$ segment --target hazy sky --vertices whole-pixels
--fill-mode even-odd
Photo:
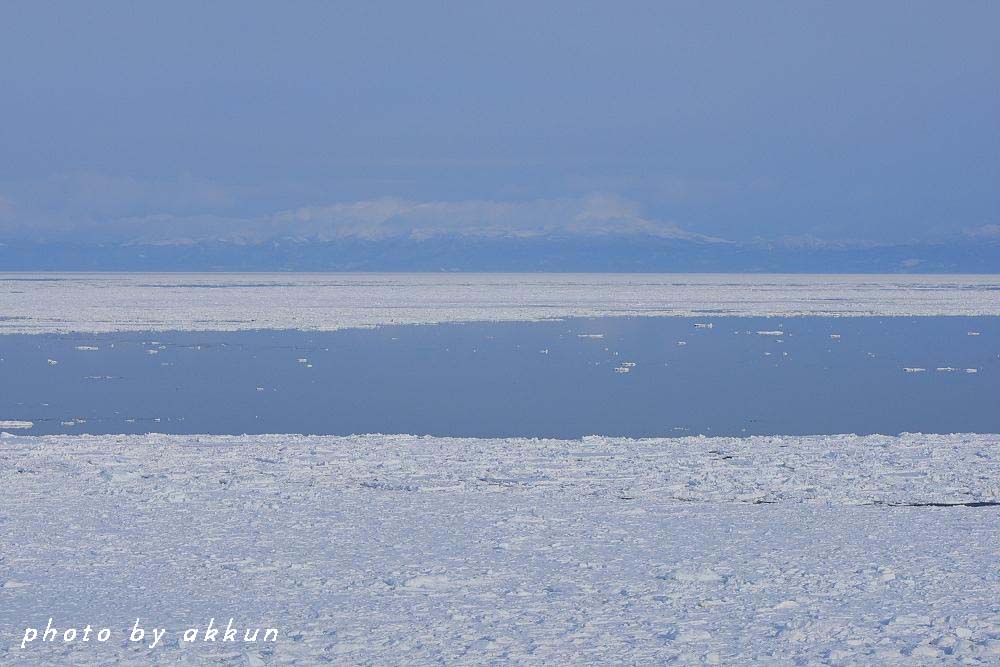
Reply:
[[[898,240],[1000,228],[1000,2],[374,2],[206,2],[3,2],[0,14],[0,235],[11,237],[91,236],[112,238],[228,235],[320,219],[330,230],[359,229],[367,224],[546,233],[593,221],[672,234],[691,233],[731,239],[809,235],[831,239]]]

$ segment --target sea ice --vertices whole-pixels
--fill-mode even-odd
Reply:
[[[464,321],[515,321],[573,317],[652,316],[901,316],[1000,315],[1000,284],[996,276],[890,276],[647,274],[474,274],[452,275],[422,274],[102,274],[45,274],[45,280],[30,280],[33,274],[6,274],[0,278],[0,333],[282,329],[328,330],[396,324],[417,324]]]
[[[995,559],[1000,543],[1000,435],[880,436],[629,439],[590,437],[579,440],[442,438],[407,436],[0,436],[0,503],[4,550],[0,564],[0,664],[431,664],[714,664],[913,664],[922,662],[997,664],[1000,578]],[[123,642],[19,645],[25,627],[43,626],[55,611],[59,627],[109,626],[119,639],[140,617],[168,632],[155,649]],[[203,642],[184,647],[179,633],[230,616],[239,627],[280,627],[278,640],[266,647]]]

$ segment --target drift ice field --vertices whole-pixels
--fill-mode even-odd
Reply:
[[[748,437],[614,437],[599,433],[580,438],[482,437],[364,433],[350,435],[161,433],[152,419],[142,425],[149,433],[33,435],[32,415],[14,401],[0,426],[0,664],[697,664],[1000,664],[1000,433],[771,434]],[[72,359],[101,359],[109,343],[77,340],[78,334],[149,333],[134,353],[158,373],[173,359],[156,332],[283,330],[330,331],[412,324],[631,317],[693,317],[682,347],[669,339],[671,354],[696,353],[699,335],[734,335],[708,326],[714,317],[772,317],[776,323],[738,338],[771,363],[796,344],[778,318],[837,317],[994,317],[1000,315],[1000,285],[994,277],[443,275],[0,275],[0,334],[72,337],[55,357],[42,345],[37,374],[65,372]],[[903,359],[886,366],[894,382],[948,382],[966,392],[986,386],[995,365],[927,364],[919,373]],[[210,621],[238,626],[239,641],[182,642],[181,631]],[[611,357],[598,371],[621,383],[640,378],[653,361]],[[127,639],[136,620],[167,630],[156,647]],[[958,336],[1000,353],[991,328],[963,324]],[[604,332],[579,328],[559,345],[612,346]],[[106,643],[64,640],[66,631],[91,625],[112,630]],[[288,349],[288,373],[306,373],[324,357]],[[25,627],[44,629],[50,617],[58,640],[25,642]],[[277,628],[278,641],[244,642],[245,629]],[[534,345],[530,359],[556,359],[561,349]],[[824,345],[852,345],[849,334],[823,332]],[[819,364],[815,382],[830,381]],[[362,369],[350,381],[367,381]]]

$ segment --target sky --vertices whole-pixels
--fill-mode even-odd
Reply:
[[[0,11],[0,240],[167,241],[178,239],[253,241],[282,236],[320,238],[450,234],[535,236],[648,233],[670,238],[746,241],[760,238],[892,242],[951,237],[1000,239],[1000,3],[992,2],[506,2],[205,2],[4,2]]]

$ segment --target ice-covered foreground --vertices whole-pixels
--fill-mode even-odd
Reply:
[[[187,274],[0,274],[0,333],[99,332],[153,330],[335,329],[393,324],[639,315],[854,316],[877,315],[1000,315],[1000,279],[996,276],[892,276],[645,274]]]
[[[413,664],[442,663],[658,664],[675,658],[683,663],[996,664],[1000,661],[1000,506],[997,435],[630,440],[591,438],[578,441],[440,439],[405,436],[310,437],[292,436],[117,436],[33,437],[6,435],[0,442],[0,662],[103,664],[116,659],[136,664],[217,661],[238,664]],[[279,625],[282,639],[274,645],[210,644],[181,648],[177,632],[211,617],[246,627]],[[106,645],[19,644],[25,625],[44,625],[50,615],[57,627],[106,624],[114,628],[116,640]],[[120,640],[136,619],[168,629],[164,645],[151,650]]]

